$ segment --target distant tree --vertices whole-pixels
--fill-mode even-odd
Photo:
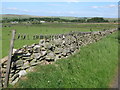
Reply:
[[[94,17],[95,18],[87,19],[87,22],[99,23],[102,22],[108,22],[108,20],[104,20],[104,18]]]

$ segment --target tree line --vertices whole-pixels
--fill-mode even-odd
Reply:
[[[100,17],[86,18],[78,18],[70,20],[68,19],[54,18],[50,17],[38,18],[34,17],[32,18],[12,18],[14,19],[4,18],[2,19],[2,23],[7,23],[16,21],[19,22],[35,22],[40,23],[40,21],[51,22],[71,22],[84,23],[97,23],[104,22],[108,22],[110,21],[103,19],[105,18]]]

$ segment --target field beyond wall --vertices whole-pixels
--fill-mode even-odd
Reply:
[[[93,24],[89,23],[91,24],[79,23],[42,23],[44,24],[35,25],[37,24],[33,25],[19,24],[3,24],[3,26],[11,26],[9,27],[3,27],[2,30],[2,57],[4,57],[8,55],[9,49],[10,45],[9,47],[12,32],[10,31],[14,29],[16,30],[16,39],[19,33],[23,34],[27,34],[32,38],[29,40],[15,40],[15,43],[14,48],[18,49],[19,48],[23,46],[24,45],[30,45],[34,43],[38,43],[40,41],[38,40],[32,40],[33,35],[38,34],[38,35],[43,34],[61,34],[66,33],[72,31],[79,31],[83,32],[96,31],[101,31],[105,29],[108,30],[108,29],[117,28],[117,24],[107,24],[109,23],[105,24],[106,23],[102,24],[104,23],[98,24],[99,23],[95,24],[95,23]]]

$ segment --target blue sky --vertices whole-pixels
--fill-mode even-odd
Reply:
[[[66,16],[83,17],[100,17],[117,18],[118,16],[118,3],[116,2],[3,2],[2,5],[2,14],[23,14],[28,15],[45,16]]]

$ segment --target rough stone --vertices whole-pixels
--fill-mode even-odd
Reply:
[[[20,54],[18,53],[23,53],[23,51],[22,50],[18,50],[17,53]]]
[[[18,76],[12,83],[9,84],[14,85],[18,82],[19,78]]]
[[[39,44],[42,44],[46,41],[43,39],[39,41]]]
[[[23,60],[18,60],[17,62],[16,60],[15,66],[18,67],[22,67],[24,62]]]
[[[33,56],[35,59],[38,59],[42,56],[41,53],[34,53]]]
[[[40,52],[40,47],[41,49],[40,45],[35,45],[33,49],[34,49],[33,52],[36,53]]]
[[[18,73],[16,74],[11,78],[12,80],[13,81],[20,76],[19,75]]]
[[[26,69],[30,67],[30,65],[28,61],[26,62],[25,62],[22,68],[22,69]]]
[[[35,44],[34,49],[39,48],[40,48],[40,45],[36,45]]]
[[[55,61],[59,59],[61,59],[61,55],[60,54],[56,55],[55,60]]]
[[[47,51],[42,51],[40,52],[42,56],[46,55],[47,53]]]
[[[48,53],[46,57],[47,62],[48,61],[52,61],[51,60],[53,61],[55,58],[55,54],[52,52],[50,53]]]
[[[29,47],[28,46],[28,45],[24,45],[23,48]]]
[[[32,49],[36,44],[35,43],[31,45]]]
[[[14,54],[17,50],[18,49],[13,49],[13,53],[11,54]]]
[[[24,56],[20,59],[25,60],[27,60],[31,58],[27,56],[28,57]]]
[[[23,54],[22,57],[26,59],[27,58],[31,56],[31,53],[25,53],[27,54]]]
[[[62,53],[63,49],[61,48],[56,48],[54,51],[55,54],[59,54]]]
[[[18,73],[19,75],[19,77],[26,75],[28,73],[24,70],[22,70]]]
[[[37,59],[33,59],[30,63],[31,66],[34,66],[38,64],[36,60]]]
[[[52,44],[50,43],[46,43],[44,47],[47,49],[51,49],[52,48]]]

